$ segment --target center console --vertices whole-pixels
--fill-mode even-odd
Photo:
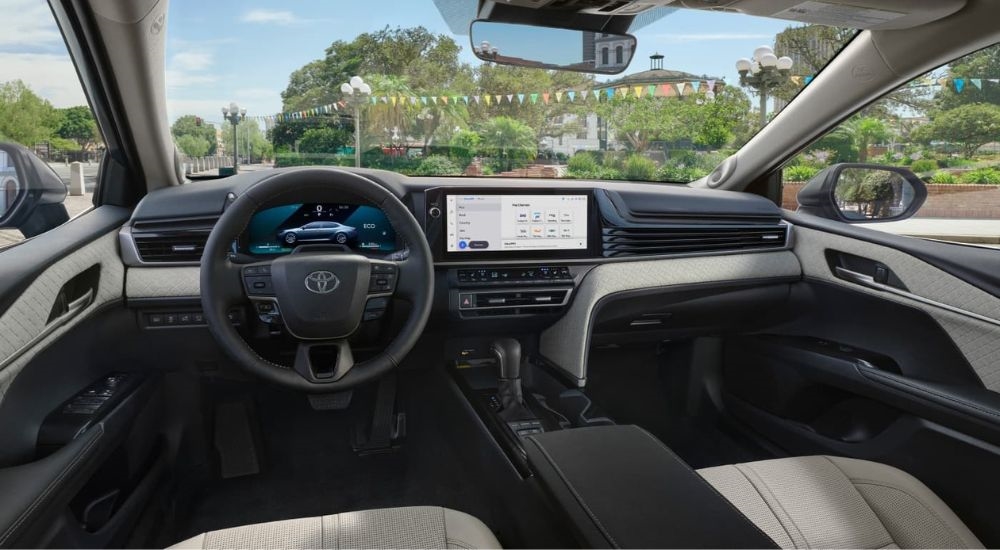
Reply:
[[[447,267],[450,310],[454,316],[463,319],[551,315],[560,314],[569,303],[575,286],[590,267],[580,262],[600,255],[600,225],[597,205],[592,191],[577,189],[489,188],[435,188],[427,191],[427,236],[438,267]]]
[[[527,436],[525,446],[531,467],[584,547],[599,548],[776,548],[775,543],[666,446],[646,431],[636,426],[601,426],[549,432]]]

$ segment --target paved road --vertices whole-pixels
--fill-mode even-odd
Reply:
[[[939,240],[943,240],[997,247],[1000,246],[1000,220],[992,219],[953,219],[931,218],[912,218],[904,221],[867,224],[866,227],[895,234]]]
[[[99,170],[100,164],[95,162],[90,164],[84,163],[82,164],[85,188],[88,193],[93,192],[96,182],[97,175]],[[64,183],[69,184],[70,176],[70,165],[60,162],[47,163],[57,173]]]

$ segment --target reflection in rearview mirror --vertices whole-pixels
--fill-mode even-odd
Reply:
[[[899,216],[909,208],[915,197],[913,185],[897,172],[882,169],[856,167],[858,168],[846,168],[839,174],[834,192],[838,209],[844,217],[850,220],[867,220],[890,219]]]
[[[627,68],[635,52],[636,40],[633,36],[480,20],[472,22],[470,35],[474,54],[480,59],[501,64],[555,70],[561,70],[605,74],[619,74]]]
[[[17,199],[21,189],[17,172],[12,160],[6,151],[0,150],[0,219],[3,219]]]

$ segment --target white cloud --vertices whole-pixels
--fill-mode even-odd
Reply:
[[[48,100],[56,107],[61,108],[78,105],[86,105],[87,101],[73,64],[68,55],[0,52],[0,82],[19,79],[23,81],[38,95]]]
[[[37,0],[6,0],[3,4],[3,30],[0,34],[0,46],[15,46],[25,49],[30,47],[49,46],[56,44],[61,45],[62,38],[59,32],[47,3]]]
[[[298,18],[290,11],[285,11],[261,9],[255,9],[247,12],[241,17],[241,21],[251,23],[271,23],[285,25],[297,22]]]
[[[218,79],[216,75],[210,71],[214,64],[214,56],[210,51],[197,50],[182,50],[170,56],[165,73],[166,86],[168,91],[201,86],[215,83]]]
[[[183,51],[172,56],[170,63],[171,67],[177,70],[190,71],[202,71],[207,69],[213,64],[213,53],[202,51],[198,52],[194,51]]]
[[[759,40],[771,40],[775,37],[771,34],[759,33],[696,33],[690,34],[678,33],[676,34],[658,34],[653,37],[655,40],[668,43],[686,43],[697,42],[720,41]]]

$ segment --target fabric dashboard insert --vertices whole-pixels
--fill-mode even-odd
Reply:
[[[245,250],[252,254],[264,255],[289,253],[300,244],[340,244],[360,253],[379,254],[391,253],[397,251],[397,240],[395,232],[385,215],[379,208],[365,205],[318,203],[282,205],[259,211],[253,217],[248,227]]]

